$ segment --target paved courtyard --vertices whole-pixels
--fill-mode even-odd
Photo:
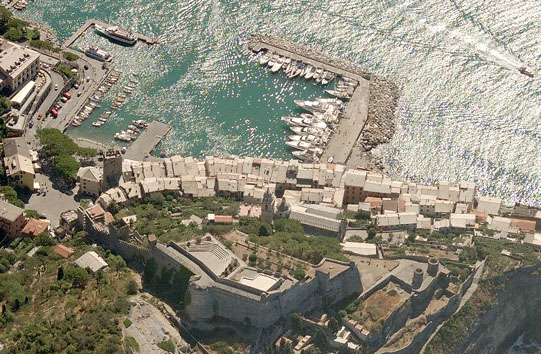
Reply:
[[[52,187],[52,183],[48,177],[42,174],[37,174],[35,181],[40,183],[40,186],[45,186],[48,191],[46,195],[38,195],[37,193],[33,193],[27,202],[25,199],[25,209],[33,209],[45,215],[50,220],[52,227],[58,227],[61,213],[67,210],[76,209],[79,203],[78,202],[79,196],[77,195],[78,187],[76,187],[71,191],[71,195],[68,195]]]

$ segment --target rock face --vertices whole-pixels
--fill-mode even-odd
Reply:
[[[539,319],[541,315],[541,275],[536,271],[529,272],[525,271],[518,271],[509,277],[510,281],[506,289],[498,298],[497,305],[488,310],[477,322],[468,336],[464,338],[462,345],[457,349],[456,353],[471,353],[479,354],[500,353],[509,348],[519,335],[526,331],[537,333],[541,332],[541,323]]]
[[[488,354],[505,352],[516,340],[522,333],[541,333],[541,323],[539,319],[541,315],[541,276],[538,271],[541,264],[526,268],[521,268],[505,274],[500,277],[499,282],[506,285],[505,289],[498,295],[493,306],[481,316],[477,318],[454,351],[447,349],[444,353],[455,353]]]

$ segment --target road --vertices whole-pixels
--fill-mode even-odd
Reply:
[[[68,91],[72,97],[69,101],[65,103],[59,111],[58,117],[54,120],[51,116],[46,122],[46,127],[58,129],[62,131],[69,125],[71,121],[87,100],[95,91],[98,88],[109,69],[104,67],[102,62],[86,57],[82,53],[71,50],[66,50],[80,56],[77,62],[80,68],[79,89],[72,88]],[[84,70],[85,65],[89,68]],[[80,94],[79,98],[76,94]]]

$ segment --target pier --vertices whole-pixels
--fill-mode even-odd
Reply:
[[[62,49],[65,49],[72,45],[82,34],[92,26],[97,25],[104,27],[109,27],[114,26],[95,19],[89,19],[75,32],[62,44]],[[159,39],[134,32],[132,32],[139,42],[140,41],[144,42],[148,44],[157,44]]]
[[[288,42],[278,38],[260,35],[253,35],[248,39],[247,48],[255,52],[266,50],[296,61],[301,61],[314,67],[320,68],[340,76],[356,80],[358,84],[342,115],[339,125],[332,135],[321,158],[321,162],[326,162],[332,157],[333,163],[346,164],[352,150],[360,136],[368,118],[370,90],[370,81],[373,76],[359,66],[315,51],[312,49]]]
[[[125,154],[125,159],[136,160],[144,160],[163,138],[164,136],[168,134],[172,127],[168,124],[156,121],[152,121],[149,125],[128,148]]]

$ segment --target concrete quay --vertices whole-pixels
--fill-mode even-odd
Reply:
[[[82,34],[84,32],[92,26],[97,25],[104,27],[108,27],[113,26],[107,23],[94,19],[89,19],[75,32],[62,44],[62,49],[65,49],[72,45]],[[148,44],[157,44],[159,39],[134,32],[133,31],[133,35],[140,41],[144,42]]]
[[[351,152],[363,130],[366,123],[368,114],[369,92],[370,82],[365,79],[361,79],[351,98],[346,107],[339,124],[338,128],[334,131],[321,158],[322,163],[327,161],[332,157],[333,163],[346,164],[350,156]]]
[[[143,161],[162,139],[166,135],[168,134],[172,127],[168,124],[156,121],[152,121],[149,125],[139,136],[136,140],[132,142],[130,146],[127,150],[124,156],[125,159],[136,160]]]

